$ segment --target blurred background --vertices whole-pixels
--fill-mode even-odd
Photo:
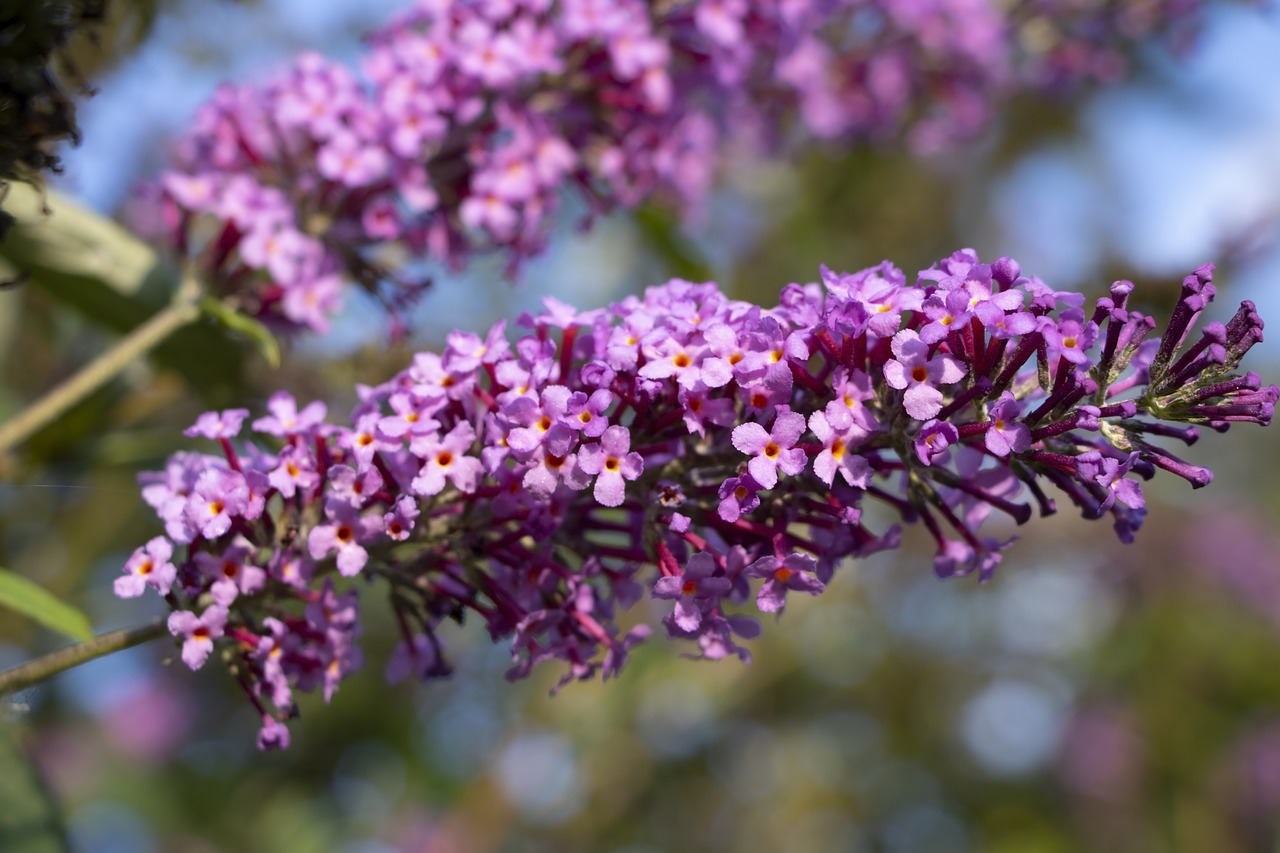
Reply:
[[[1218,474],[1203,492],[1160,478],[1145,486],[1152,511],[1134,546],[1119,546],[1107,526],[1064,515],[1030,524],[990,585],[934,579],[927,541],[845,567],[821,599],[794,601],[753,647],[754,663],[690,661],[659,637],[641,647],[618,683],[576,684],[549,698],[556,671],[512,687],[501,678],[510,658],[472,625],[450,636],[458,673],[446,683],[385,687],[379,675],[391,638],[375,595],[366,600],[366,673],[347,682],[329,707],[306,696],[289,751],[261,755],[252,746],[258,721],[229,679],[168,664],[173,649],[158,643],[95,662],[0,703],[0,827],[11,804],[51,798],[60,807],[8,834],[16,850],[120,851],[743,851],[1280,851],[1280,441],[1272,431],[1245,428],[1207,437],[1185,454]],[[1166,317],[1181,277],[1207,259],[1218,262],[1219,299],[1209,317],[1224,320],[1242,298],[1256,300],[1264,317],[1280,318],[1280,23],[1274,9],[1227,4],[1211,9],[1197,46],[1179,57],[1154,44],[1137,52],[1130,82],[1060,103],[1027,97],[971,145],[925,161],[889,150],[814,150],[780,161],[733,156],[701,217],[679,226],[659,209],[607,219],[583,236],[567,210],[561,235],[512,289],[496,263],[441,277],[418,311],[410,339],[388,347],[382,310],[349,292],[342,320],[328,336],[293,340],[275,372],[250,355],[193,365],[173,350],[123,376],[39,436],[0,469],[0,561],[84,608],[99,631],[139,623],[159,612],[150,599],[115,600],[109,586],[132,548],[160,531],[133,482],[187,442],[180,431],[209,405],[261,405],[280,386],[344,413],[356,382],[378,383],[455,327],[478,330],[551,296],[594,308],[673,275],[714,278],[734,295],[771,304],[782,284],[816,279],[818,263],[850,271],[890,258],[910,273],[965,245],[989,259],[1009,254],[1054,286],[1099,295],[1117,277],[1137,281],[1137,308]],[[150,13],[120,2],[96,41],[75,45],[77,61],[99,91],[80,108],[84,144],[67,152],[58,190],[107,215],[117,214],[135,183],[161,169],[168,146],[220,80],[253,80],[304,48],[354,58],[362,35],[403,2],[161,0]],[[103,349],[121,328],[61,288],[31,286],[0,291],[0,420]],[[0,612],[0,667],[15,664],[66,642],[30,623]],[[1252,367],[1274,382],[1280,358],[1274,337],[1254,351]]]

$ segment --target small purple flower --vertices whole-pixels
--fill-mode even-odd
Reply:
[[[785,606],[786,593],[791,590],[817,596],[826,586],[814,576],[817,564],[814,557],[796,552],[779,561],[775,556],[763,557],[746,567],[745,572],[747,576],[767,579],[757,594],[757,605],[762,612],[780,612]]]
[[[288,748],[291,742],[288,727],[269,714],[263,714],[263,724],[257,737],[257,749],[265,751]]]
[[[582,447],[578,454],[578,465],[584,473],[597,476],[594,491],[595,498],[602,505],[612,507],[621,506],[625,497],[625,481],[636,480],[644,470],[644,461],[639,453],[630,452],[630,431],[625,427],[615,424],[605,431],[599,443]]]
[[[809,419],[809,428],[823,444],[823,449],[814,460],[814,473],[828,485],[832,485],[837,472],[851,485],[861,488],[867,488],[870,472],[870,468],[866,458],[852,450],[868,436],[868,431],[862,428],[849,413],[843,402],[837,400],[829,403],[825,411],[814,412]]]
[[[307,493],[318,485],[321,476],[312,468],[313,461],[309,453],[294,445],[287,445],[281,452],[278,458],[276,467],[269,472],[268,479],[270,486],[274,488],[286,499],[293,498],[298,492]]]
[[[990,452],[997,456],[1006,456],[1014,452],[1026,451],[1031,445],[1031,429],[1024,423],[1015,422],[1021,413],[1021,404],[1010,391],[1005,391],[996,403],[991,405],[988,412],[990,425],[984,436],[985,445]]]
[[[233,438],[238,435],[243,422],[250,412],[246,409],[230,409],[220,412],[212,411],[201,414],[193,425],[184,431],[184,435],[191,437],[202,437],[214,440]]]
[[[397,501],[392,511],[387,513],[383,517],[383,522],[387,536],[394,541],[405,541],[414,528],[416,520],[420,513],[416,502],[410,495],[402,495]]]
[[[948,449],[959,441],[959,433],[956,427],[948,421],[931,420],[926,423],[913,443],[918,459],[927,466],[948,461]]]
[[[383,478],[377,468],[371,467],[358,471],[346,465],[333,465],[326,474],[330,485],[326,498],[326,507],[335,504],[344,504],[354,510],[360,510],[369,503],[383,486]]]
[[[311,402],[299,412],[294,397],[287,392],[281,391],[272,395],[268,402],[267,407],[271,415],[254,421],[252,425],[253,429],[258,432],[282,437],[309,432],[324,422],[327,412],[325,404],[319,401]]]
[[[583,392],[574,392],[567,402],[561,422],[573,429],[581,431],[588,438],[596,438],[602,435],[609,425],[605,414],[613,401],[613,393],[606,389],[597,389],[589,397]]]
[[[718,509],[718,516],[729,523],[737,521],[740,517],[754,509],[760,502],[759,493],[763,487],[748,473],[741,477],[728,478],[721,485],[718,491],[719,502]]]
[[[886,362],[883,369],[886,382],[895,389],[904,390],[904,408],[913,418],[923,421],[936,416],[943,406],[943,395],[937,385],[957,383],[968,372],[963,364],[948,354],[939,354],[927,359],[929,347],[916,332],[908,329],[898,332],[892,339],[892,350],[896,358]]]
[[[1081,454],[1077,458],[1077,472],[1082,479],[1093,482],[1105,489],[1105,496],[1096,511],[1101,514],[1112,508],[1116,501],[1131,509],[1141,509],[1145,507],[1145,499],[1139,483],[1126,476],[1140,457],[1137,451],[1131,452],[1127,458],[1122,460],[1109,456],[1104,456],[1094,449]]]
[[[240,594],[252,594],[262,589],[266,579],[266,571],[251,564],[252,548],[246,540],[237,537],[237,543],[229,547],[220,555],[202,552],[196,554],[195,561],[206,577],[211,580],[210,592],[216,604],[228,609]]]
[[[372,534],[371,526],[376,526],[381,519],[365,519],[347,504],[334,502],[325,508],[330,523],[317,525],[309,533],[307,543],[309,554],[316,560],[324,559],[328,554],[336,552],[339,572],[348,577],[359,573],[367,562],[368,554],[361,542],[369,539]]]
[[[1056,354],[1076,365],[1084,365],[1089,361],[1086,351],[1098,338],[1098,328],[1096,324],[1085,321],[1083,310],[1076,308],[1065,310],[1056,321],[1050,317],[1043,317],[1040,321],[1040,330],[1051,353]]]
[[[196,670],[202,667],[213,649],[214,641],[222,637],[228,614],[226,609],[216,604],[210,606],[198,617],[192,611],[176,611],[169,616],[168,629],[173,636],[184,640],[181,656],[190,669]]]
[[[176,568],[170,561],[173,554],[173,545],[165,537],[155,537],[134,552],[125,565],[125,575],[116,579],[114,585],[115,594],[122,598],[131,598],[141,595],[146,586],[151,586],[162,595],[168,594],[176,576]]]
[[[690,558],[682,575],[665,576],[657,580],[651,594],[653,598],[677,601],[670,618],[678,630],[689,634],[698,630],[704,614],[716,608],[721,598],[730,592],[733,583],[726,577],[715,577],[717,568],[713,556],[707,552],[701,551]]]
[[[441,439],[434,436],[423,436],[412,440],[411,452],[425,461],[411,485],[412,490],[418,495],[429,496],[439,494],[444,488],[447,479],[462,493],[467,494],[474,492],[483,473],[483,468],[479,459],[465,455],[474,442],[476,437],[474,429],[469,422],[462,421]]]
[[[793,447],[806,427],[804,416],[781,407],[771,431],[767,432],[760,424],[753,422],[742,424],[735,428],[732,434],[733,445],[741,452],[753,457],[748,464],[748,469],[755,480],[767,489],[775,488],[778,481],[778,468],[790,475],[799,474],[805,467],[807,460],[805,451]]]
[[[207,539],[216,539],[230,530],[233,518],[243,511],[249,499],[249,490],[242,476],[235,471],[210,471],[203,473],[197,480],[194,491],[186,505],[186,516],[199,535]]]

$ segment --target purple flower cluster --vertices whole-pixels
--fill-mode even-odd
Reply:
[[[849,143],[905,138],[919,152],[940,148],[986,128],[996,99],[1020,87],[1061,87],[1065,81],[1115,77],[1121,43],[1192,16],[1199,0],[1170,0],[1139,5],[1169,14],[1136,15],[1127,3],[1030,0],[1009,5],[981,0],[794,0],[682,0],[657,5],[630,0],[426,0],[374,36],[362,63],[363,81],[346,68],[309,53],[268,86],[225,86],[201,110],[177,153],[177,164],[144,195],[145,226],[199,266],[206,281],[243,312],[289,327],[326,328],[350,279],[379,296],[395,310],[429,283],[403,274],[402,258],[428,258],[457,268],[477,252],[504,252],[513,268],[544,247],[555,208],[569,189],[580,194],[590,215],[660,197],[683,209],[695,208],[710,184],[718,153],[731,138],[771,146],[784,142],[786,119],[794,114],[810,136]]]
[[[384,385],[359,388],[360,401],[346,425],[328,424],[320,403],[301,408],[284,392],[270,399],[268,416],[252,422],[255,439],[236,442],[249,413],[241,409],[203,415],[189,432],[219,443],[221,455],[177,453],[163,472],[144,476],[144,495],[167,529],[130,558],[116,592],[131,597],[152,586],[172,605],[171,632],[183,641],[183,659],[195,669],[218,645],[267,723],[262,743],[280,745],[295,690],[333,690],[360,662],[353,576],[386,581],[400,639],[388,676],[447,674],[440,624],[471,611],[496,639],[511,637],[514,679],[548,658],[568,664],[564,681],[617,673],[648,627],[619,628],[615,615],[645,594],[671,604],[662,621],[669,635],[695,643],[701,657],[749,656],[740,643],[761,630],[742,605],[777,614],[791,593],[820,594],[842,560],[898,546],[900,527],[873,532],[862,519],[864,499],[879,501],[906,522],[921,521],[936,543],[936,574],[991,576],[1008,542],[1007,527],[986,524],[993,510],[1020,523],[1055,510],[1046,487],[1055,487],[1090,517],[1111,516],[1121,538],[1129,540],[1146,513],[1138,481],[1162,467],[1201,487],[1211,476],[1150,441],[1155,437],[1194,442],[1198,423],[1221,431],[1237,420],[1269,424],[1279,390],[1235,369],[1263,328],[1250,302],[1227,323],[1208,323],[1196,338],[1191,325],[1215,294],[1208,264],[1187,278],[1165,335],[1154,338],[1155,321],[1126,307],[1133,285],[1119,281],[1087,312],[1081,294],[1056,292],[1007,258],[987,265],[966,249],[921,272],[913,284],[889,262],[851,275],[823,270],[821,283],[787,286],[774,309],[729,299],[714,285],[675,280],[604,309],[582,312],[550,300],[543,314],[520,316],[514,342],[500,323],[483,337],[455,331],[441,354],[424,352]]]

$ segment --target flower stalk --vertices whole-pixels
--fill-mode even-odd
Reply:
[[[0,696],[19,691],[42,682],[81,664],[158,639],[167,634],[164,620],[158,619],[148,624],[109,632],[86,641],[80,642],[11,668],[0,672]]]
[[[131,364],[165,341],[174,333],[197,319],[201,312],[198,302],[200,286],[194,276],[185,276],[170,304],[130,332],[109,349],[0,426],[0,455],[14,449],[117,376]]]

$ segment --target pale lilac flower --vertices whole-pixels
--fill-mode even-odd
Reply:
[[[222,637],[228,614],[227,610],[216,604],[209,607],[199,616],[190,611],[176,611],[168,617],[168,629],[173,636],[184,640],[181,657],[190,669],[195,670],[202,667],[214,647],[214,641]]]
[[[817,596],[826,586],[812,574],[816,568],[816,560],[807,554],[793,553],[780,560],[774,556],[766,556],[748,566],[745,571],[746,576],[767,579],[757,594],[757,605],[762,612],[779,612],[785,607],[786,593],[791,590]]]
[[[988,416],[991,424],[984,435],[985,447],[997,456],[1007,456],[1012,452],[1022,452],[1031,445],[1031,430],[1025,423],[1015,422],[1021,413],[1021,405],[1009,391],[1005,391],[997,401],[989,407]]]
[[[212,411],[201,414],[193,425],[184,431],[184,435],[191,437],[202,437],[212,439],[228,439],[236,437],[239,433],[242,425],[250,412],[246,409],[229,409],[219,412]]]
[[[965,376],[967,369],[952,355],[940,354],[928,359],[929,347],[915,331],[907,329],[893,335],[892,351],[896,358],[885,362],[883,370],[885,379],[889,386],[904,391],[904,408],[913,418],[923,421],[934,417],[943,407],[943,394],[938,386],[956,383]]]
[[[282,437],[309,432],[324,422],[327,412],[325,404],[319,401],[313,401],[299,411],[294,397],[286,391],[278,391],[266,403],[270,416],[257,419],[252,424],[253,429],[258,432]]]
[[[584,473],[597,476],[593,494],[597,501],[604,506],[616,507],[622,504],[625,496],[625,481],[634,480],[643,472],[644,466],[643,458],[638,453],[630,452],[630,433],[626,427],[615,425],[605,431],[599,443],[583,446],[578,453],[578,463]]]
[[[731,590],[731,580],[722,576],[716,576],[717,570],[713,556],[706,552],[698,552],[689,559],[683,574],[658,578],[651,593],[653,598],[677,601],[670,617],[673,623],[680,631],[690,633],[699,629],[704,613],[716,608],[721,598]]]
[[[740,425],[733,430],[732,438],[734,447],[743,453],[753,457],[747,467],[755,480],[764,488],[770,489],[778,485],[778,469],[790,475],[799,474],[805,467],[807,460],[804,451],[793,447],[806,427],[804,415],[789,411],[780,411],[771,430],[767,432],[760,424],[752,422]]]
[[[176,567],[172,564],[173,546],[165,537],[155,537],[134,552],[125,565],[126,574],[114,580],[114,590],[117,596],[124,598],[133,598],[141,595],[146,586],[151,586],[162,596],[168,594],[176,576]]]
[[[411,445],[412,453],[424,461],[411,486],[416,494],[427,496],[439,494],[444,488],[446,480],[465,494],[474,491],[483,472],[480,460],[465,454],[471,449],[476,437],[474,429],[465,421],[455,426],[445,437],[425,436],[415,438]]]

